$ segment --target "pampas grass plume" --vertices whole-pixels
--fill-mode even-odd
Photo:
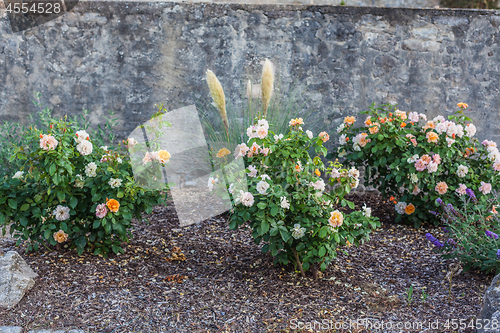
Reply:
[[[223,89],[219,81],[216,76],[211,70],[206,70],[206,79],[209,87],[210,93],[214,103],[218,110],[225,127],[226,133],[228,133],[228,119],[226,109],[225,101],[225,97]]]
[[[269,59],[266,59],[264,63],[262,74],[261,87],[261,95],[263,106],[264,113],[262,114],[266,117],[267,112],[272,94],[273,94],[274,82],[274,72],[273,65]]]

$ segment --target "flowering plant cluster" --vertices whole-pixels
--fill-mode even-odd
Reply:
[[[3,233],[7,224],[11,223],[10,232],[14,237],[18,237],[17,246],[23,239],[28,241],[27,251],[38,250],[39,245],[47,246],[47,242],[52,245],[67,242],[81,254],[87,246],[91,246],[94,254],[105,254],[111,251],[116,253],[124,251],[119,245],[124,241],[128,241],[130,224],[133,216],[141,220],[141,212],[152,212],[152,206],[161,202],[162,194],[158,191],[147,191],[139,187],[134,181],[129,158],[105,146],[97,147],[88,133],[84,130],[74,131],[71,122],[62,119],[58,121],[53,120],[48,128],[42,131],[35,127],[26,132],[27,145],[18,147],[11,159],[20,159],[25,161],[23,168],[11,176],[0,180],[0,225],[4,224]]]
[[[432,219],[430,213],[436,209],[435,201],[439,196],[445,203],[457,204],[468,188],[484,195],[491,191],[491,184],[495,183],[500,169],[500,154],[494,142],[486,140],[481,144],[474,137],[477,129],[463,113],[468,106],[464,103],[458,103],[459,110],[446,119],[442,115],[428,120],[425,114],[400,111],[390,104],[375,108],[372,104],[362,127],[354,128],[355,117],[347,117],[337,130],[340,135],[338,154],[359,165],[365,165],[367,172],[366,183],[376,187],[394,202],[399,221],[404,215],[418,227],[419,222]]]
[[[500,243],[498,234],[500,233],[500,220],[498,214],[497,207],[500,207],[500,193],[494,190],[488,195],[483,195],[479,200],[473,191],[468,189],[466,195],[461,197],[461,204],[457,206],[450,204],[446,204],[440,199],[436,200],[440,208],[436,213],[445,226],[443,227],[446,237],[440,241],[429,233],[426,236],[442,254],[443,258],[458,258],[464,265],[464,269],[476,268],[489,273],[500,273]]]
[[[339,210],[340,206],[354,207],[353,203],[347,201],[343,197],[359,184],[359,171],[354,168],[346,169],[337,161],[326,167],[320,158],[327,153],[323,143],[329,140],[329,135],[323,131],[316,136],[310,131],[301,129],[305,122],[300,118],[290,120],[288,133],[277,135],[269,130],[269,125],[266,119],[258,119],[247,131],[249,142],[239,144],[234,153],[235,159],[243,159],[246,167],[242,175],[227,175],[227,184],[235,205],[231,217],[230,228],[234,229],[248,222],[253,231],[252,235],[257,245],[264,240],[263,252],[270,252],[275,258],[275,263],[285,264],[292,263],[302,274],[310,268],[316,278],[318,269],[324,270],[336,255],[340,246],[353,244],[357,245],[367,239],[371,230],[379,226],[378,219],[372,216],[369,207],[363,211],[347,214]],[[222,182],[213,176],[208,182],[209,189],[213,190]],[[216,154],[221,158],[227,158],[229,151],[225,147]],[[325,190],[328,184],[334,188],[331,192]],[[314,154],[312,159],[310,152]]]

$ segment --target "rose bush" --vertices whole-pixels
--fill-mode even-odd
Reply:
[[[430,120],[423,114],[399,111],[392,105],[386,105],[376,108],[372,105],[365,121],[362,127],[354,128],[355,117],[347,117],[337,130],[340,135],[337,155],[357,165],[363,165],[366,169],[365,183],[379,189],[383,195],[394,201],[399,221],[404,216],[418,227],[421,222],[433,219],[431,214],[436,208],[435,200],[439,197],[446,203],[457,204],[467,188],[485,194],[491,192],[491,185],[497,181],[500,168],[500,154],[494,142],[486,140],[481,144],[474,137],[476,129],[464,112],[467,107],[466,103],[458,103],[459,110],[446,119],[442,115]],[[439,220],[434,219],[435,223],[439,225]]]
[[[12,176],[3,178],[0,185],[0,222],[5,233],[7,223],[11,223],[10,231],[13,237],[18,237],[17,246],[24,240],[28,241],[27,250],[38,250],[39,246],[67,242],[81,254],[87,246],[91,247],[94,254],[105,254],[111,251],[116,253],[123,252],[120,243],[129,239],[131,221],[134,216],[142,221],[141,212],[151,213],[153,205],[161,203],[164,196],[160,191],[145,190],[137,185],[133,177],[129,157],[105,146],[97,147],[88,133],[84,130],[74,131],[72,123],[62,119],[58,121],[53,120],[44,132],[32,126],[25,134],[27,145],[17,147],[16,152],[11,158],[25,161],[24,166]],[[167,163],[166,152],[156,152],[146,163]]]
[[[323,132],[315,137],[311,131],[302,131],[303,121],[300,117],[289,122],[289,133],[277,135],[270,131],[268,122],[264,119],[260,119],[246,131],[250,141],[238,145],[234,154],[235,158],[244,160],[246,168],[241,174],[236,175],[226,171],[226,182],[219,181],[218,177],[212,177],[208,182],[209,189],[213,190],[222,184],[227,184],[235,204],[230,221],[230,228],[234,229],[248,222],[253,231],[252,235],[257,245],[263,240],[262,253],[270,252],[275,258],[275,263],[285,264],[292,263],[304,275],[310,268],[316,278],[318,268],[324,270],[335,257],[340,246],[360,243],[369,238],[370,231],[380,225],[378,219],[372,216],[369,210],[347,214],[338,210],[339,205],[354,208],[353,204],[344,199],[345,195],[359,184],[359,172],[354,168],[346,169],[338,162],[331,162],[327,168],[319,157],[326,155],[326,149],[322,144],[330,139],[327,133]],[[227,158],[227,149],[223,148],[216,154],[221,158]],[[326,191],[326,183],[321,176],[334,188],[331,192]]]

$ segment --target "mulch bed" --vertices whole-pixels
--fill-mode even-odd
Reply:
[[[84,253],[81,257],[66,249],[51,252],[42,250],[25,255],[23,246],[16,249],[10,239],[0,239],[0,251],[17,250],[39,276],[35,285],[15,308],[0,311],[0,326],[23,326],[26,330],[52,328],[79,328],[93,332],[316,332],[390,332],[410,331],[450,332],[459,330],[445,327],[447,320],[464,320],[468,324],[480,313],[482,297],[493,276],[484,276],[477,272],[465,272],[453,278],[450,303],[448,300],[448,284],[441,284],[453,260],[441,260],[424,235],[429,230],[395,225],[393,206],[377,195],[350,196],[359,210],[365,202],[381,220],[383,226],[362,246],[345,248],[349,255],[341,253],[318,280],[304,279],[291,267],[273,266],[270,254],[261,254],[259,246],[254,244],[249,229],[229,230],[226,216],[221,216],[180,229],[173,206],[157,206],[149,217],[150,224],[135,222],[134,237],[126,247],[126,253],[105,258]],[[424,325],[408,329],[376,328],[391,323],[395,325]],[[406,301],[407,290],[413,284],[413,302]],[[420,299],[423,289],[429,295],[425,302]],[[431,229],[434,235],[444,240],[438,229]],[[474,332],[470,327],[459,332]]]

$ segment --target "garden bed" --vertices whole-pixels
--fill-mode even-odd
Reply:
[[[259,332],[294,331],[294,324],[328,320],[332,323],[367,318],[373,323],[424,322],[424,328],[409,331],[424,331],[429,322],[439,321],[440,325],[436,332],[453,332],[444,326],[447,320],[464,319],[468,324],[480,311],[482,297],[493,276],[485,276],[475,272],[463,273],[453,278],[452,299],[448,304],[448,290],[441,285],[451,260],[442,260],[432,249],[432,244],[425,238],[426,228],[415,229],[394,224],[395,215],[393,205],[376,195],[352,196],[348,199],[355,201],[358,210],[365,202],[382,223],[368,242],[358,248],[353,246],[345,249],[350,255],[340,254],[318,280],[301,278],[291,267],[273,266],[271,255],[260,253],[260,247],[254,244],[249,229],[230,230],[224,215],[181,229],[172,206],[157,206],[149,217],[150,225],[135,223],[134,237],[126,247],[126,254],[104,258],[86,253],[79,257],[75,251],[41,251],[25,255],[23,247],[16,249],[9,238],[0,239],[0,251],[17,250],[39,276],[35,285],[14,309],[0,311],[0,326],[15,325],[30,329],[76,327],[95,332],[227,332]],[[412,284],[414,299],[409,305],[405,297]],[[428,295],[424,304],[420,298],[423,287]],[[436,229],[431,232],[440,239],[444,237]],[[358,326],[353,332],[369,331]]]

